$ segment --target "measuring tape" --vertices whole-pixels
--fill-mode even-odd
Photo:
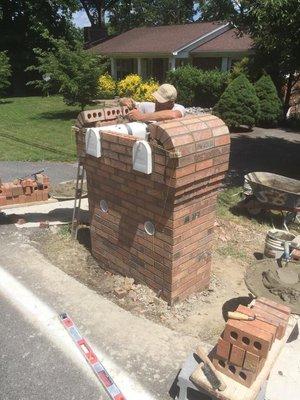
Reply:
[[[90,346],[87,342],[85,338],[82,337],[79,331],[70,317],[65,313],[64,313],[59,316],[62,323],[65,328],[81,352],[84,356],[87,362],[90,366],[98,379],[112,400],[126,400],[126,399],[117,386],[95,354]]]

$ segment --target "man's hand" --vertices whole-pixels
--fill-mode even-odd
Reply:
[[[138,110],[136,109],[131,110],[127,115],[128,117],[131,121],[140,121],[144,120],[144,116],[146,116]]]
[[[135,107],[135,103],[134,103],[133,99],[129,98],[121,98],[119,101],[120,105],[127,107],[130,109],[133,109]]]

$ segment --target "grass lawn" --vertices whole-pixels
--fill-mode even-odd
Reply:
[[[76,159],[75,144],[75,140],[74,133],[70,130],[80,110],[78,107],[70,107],[64,104],[62,98],[58,96],[52,96],[48,97],[28,97],[8,98],[0,102],[0,160],[36,161],[44,160],[59,161],[70,161]]]

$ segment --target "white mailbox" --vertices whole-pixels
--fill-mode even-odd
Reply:
[[[99,128],[88,128],[86,132],[85,138],[86,154],[88,154],[97,158],[101,158],[101,140]]]
[[[148,142],[144,140],[141,140],[134,143],[132,156],[133,162],[133,170],[134,170],[147,174],[151,174],[152,172],[152,151],[150,146]]]

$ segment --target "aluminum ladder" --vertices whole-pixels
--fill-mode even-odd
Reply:
[[[83,166],[83,162],[80,157],[78,161],[77,171],[76,184],[75,193],[74,204],[72,220],[71,230],[71,234],[74,239],[77,239],[78,225],[79,227],[80,221],[81,201],[82,197],[83,185],[85,173],[84,164]]]

